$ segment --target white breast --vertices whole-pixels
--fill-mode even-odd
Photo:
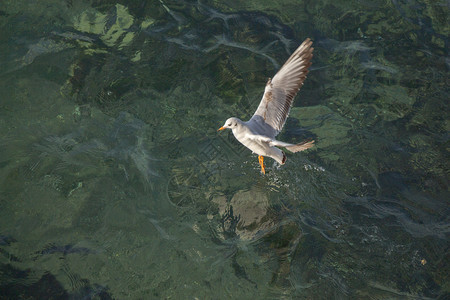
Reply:
[[[246,133],[251,134],[253,133],[247,128],[243,127],[239,128],[241,129],[234,129],[233,132],[234,135],[237,140],[253,152],[259,155],[266,155],[267,151],[269,147],[268,144],[263,142],[257,141],[253,139],[249,139],[246,135]]]

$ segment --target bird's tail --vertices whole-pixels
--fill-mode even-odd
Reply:
[[[306,150],[314,146],[314,140],[306,140],[301,143],[285,147],[289,151],[294,153]]]

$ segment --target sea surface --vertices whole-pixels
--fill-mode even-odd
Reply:
[[[449,2],[445,0],[360,0],[198,1],[0,0],[0,299],[450,299],[449,82]],[[299,44],[309,36],[315,47],[312,66],[279,139],[292,143],[314,138],[315,147],[304,152],[288,155],[283,167],[267,157],[265,175],[261,174],[256,156],[237,142],[230,131],[216,132],[229,116],[249,120],[258,105],[268,78],[273,76]]]

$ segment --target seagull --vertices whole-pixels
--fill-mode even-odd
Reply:
[[[264,160],[264,156],[270,157],[282,165],[286,163],[286,154],[277,147],[284,148],[294,153],[311,148],[314,144],[314,140],[310,140],[304,141],[298,144],[291,144],[276,140],[275,138],[281,131],[286,121],[293,103],[294,98],[306,79],[313,55],[312,42],[308,37],[295,51],[272,79],[268,79],[262,99],[256,111],[250,120],[245,122],[235,117],[228,118],[224,125],[217,130],[231,129],[233,134],[237,140],[253,152],[257,154],[261,169],[261,173],[265,174]]]

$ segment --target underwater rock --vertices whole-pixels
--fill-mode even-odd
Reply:
[[[222,217],[223,221],[228,224],[223,227],[223,231],[234,231],[237,236],[243,240],[251,240],[257,237],[260,233],[268,231],[273,225],[269,212],[269,200],[267,194],[262,191],[255,188],[253,188],[247,191],[238,191],[227,205],[225,197],[216,197],[212,199],[219,207],[219,213]]]
[[[136,34],[128,29],[134,24],[134,18],[128,11],[127,7],[117,3],[116,6],[107,15],[93,9],[84,11],[84,12],[74,18],[73,25],[76,30],[87,33],[99,35],[100,39],[109,47],[116,46],[120,49],[130,44]]]
[[[29,270],[31,269],[21,270],[16,268],[8,264],[0,264],[0,273],[8,276],[8,280],[0,281],[0,288],[2,299],[102,299],[106,300],[113,299],[107,287],[96,284],[91,284],[88,280],[80,278],[77,274],[73,274],[71,280],[78,280],[77,284],[79,284],[74,290],[68,291],[64,288],[62,283],[50,272],[45,272],[37,281],[36,275],[40,270]]]

